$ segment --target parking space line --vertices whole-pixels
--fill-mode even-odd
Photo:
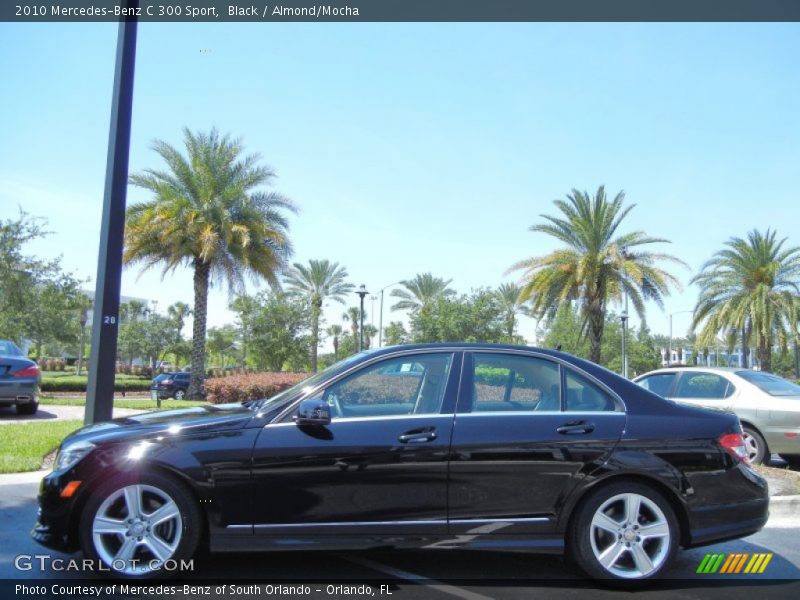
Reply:
[[[417,581],[432,589],[467,600],[494,600],[493,598],[432,579],[416,574],[405,571],[364,558],[348,555],[339,555],[345,560],[392,576],[401,579],[412,581]]]

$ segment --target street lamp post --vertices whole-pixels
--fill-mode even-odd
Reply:
[[[359,339],[359,345],[358,349],[360,353],[363,349],[363,338],[364,316],[364,298],[368,293],[364,284],[362,284],[356,292],[359,296],[360,300],[360,316]]]
[[[78,358],[77,375],[80,376],[82,369],[84,357],[85,339],[85,329],[88,319],[87,310],[81,310],[79,321],[81,329],[81,334]]]
[[[384,291],[390,287],[401,283],[401,281],[397,281],[387,285],[380,289],[380,306],[379,329],[379,347],[382,347],[383,321],[383,313],[384,295]]]
[[[627,344],[628,307],[628,295],[626,291],[625,296],[625,304],[624,309],[621,315],[622,335],[622,373],[625,378],[628,378],[628,367]]]
[[[673,316],[675,315],[687,313],[692,313],[692,310],[684,310],[671,313],[669,316],[669,334],[668,345],[667,366],[671,366],[672,358],[671,352],[672,350],[673,324]]]

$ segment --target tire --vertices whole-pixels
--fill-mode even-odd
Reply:
[[[631,587],[658,576],[673,560],[679,544],[680,530],[674,511],[664,497],[652,487],[636,482],[621,481],[600,488],[593,492],[581,503],[568,533],[568,548],[573,558],[585,573],[594,579],[602,580],[624,587]]]
[[[744,425],[742,429],[746,448],[748,452],[749,459],[751,464],[762,464],[769,461],[770,455],[767,445],[762,435],[755,429],[748,425]]]
[[[186,390],[181,389],[177,389],[179,390],[176,390],[173,396],[175,400],[182,400],[184,399],[186,394]]]
[[[780,454],[781,458],[788,463],[791,467],[795,469],[800,468],[800,454]]]
[[[39,404],[37,400],[28,404],[20,404],[16,405],[17,414],[22,415],[32,415],[36,414]]]
[[[176,571],[157,567],[153,561],[186,560],[194,555],[203,527],[201,513],[193,496],[182,484],[164,475],[153,473],[143,473],[134,481],[114,481],[93,490],[81,515],[79,526],[79,541],[85,557],[103,564],[103,574],[122,578],[139,579],[169,575]],[[153,522],[160,517],[161,522]],[[135,507],[131,512],[129,506]]]

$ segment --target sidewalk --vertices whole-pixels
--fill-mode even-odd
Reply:
[[[78,420],[83,421],[85,412],[85,406],[55,405],[40,404],[38,411],[35,415],[18,415],[13,407],[4,409],[0,409],[0,426],[17,423],[49,421],[68,420]],[[115,407],[113,411],[113,418],[124,417],[138,414],[149,411],[140,409],[120,408]]]

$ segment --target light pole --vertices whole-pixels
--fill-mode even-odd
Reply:
[[[82,369],[84,357],[85,339],[85,329],[88,319],[88,315],[86,310],[81,310],[79,321],[81,329],[81,336],[78,356],[78,360],[77,375],[80,376]]]
[[[625,302],[624,309],[620,317],[621,318],[622,332],[622,373],[623,377],[628,378],[628,360],[626,343],[627,341],[628,308],[628,295],[626,291],[625,296]]]
[[[360,312],[359,343],[358,349],[360,353],[363,349],[363,337],[364,315],[364,298],[368,293],[364,284],[362,284],[357,291],[356,294],[358,294],[360,299]]]
[[[685,310],[681,311],[677,311],[669,315],[669,336],[668,345],[667,366],[671,366],[671,359],[672,357],[671,352],[672,348],[673,326],[673,316],[679,314],[692,313],[692,310]]]
[[[401,283],[401,281],[397,281],[387,285],[380,289],[380,306],[379,329],[379,347],[382,347],[382,339],[383,329],[382,325],[383,321],[383,313],[384,295],[384,291],[390,287],[397,285]]]

